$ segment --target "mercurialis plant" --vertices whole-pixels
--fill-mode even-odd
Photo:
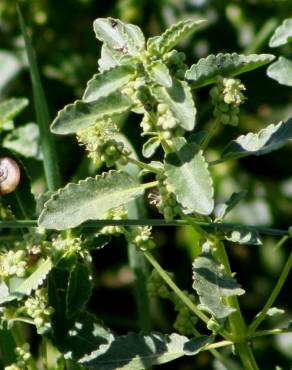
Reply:
[[[57,368],[109,370],[119,369],[138,370],[164,364],[183,356],[194,356],[206,350],[225,369],[261,369],[253,350],[253,341],[261,336],[292,331],[290,327],[267,330],[258,327],[266,317],[280,312],[273,305],[292,267],[292,255],[287,259],[275,287],[263,308],[253,320],[247,321],[241,312],[240,297],[246,293],[236,278],[225,245],[261,245],[263,233],[280,236],[279,246],[291,238],[291,230],[268,229],[256,225],[232,224],[225,221],[225,217],[246,195],[246,191],[231,194],[224,204],[217,204],[214,192],[213,169],[220,163],[251,155],[260,156],[278,149],[292,140],[292,119],[271,124],[259,131],[241,135],[228,142],[219,157],[211,160],[209,154],[217,129],[240,129],[240,110],[253,86],[245,87],[239,76],[268,64],[276,58],[270,54],[244,54],[228,53],[212,54],[189,65],[184,53],[175,49],[180,42],[203,25],[204,21],[184,20],[172,26],[161,35],[146,40],[140,28],[113,18],[99,18],[94,21],[94,32],[102,47],[97,72],[89,81],[81,99],[66,106],[59,112],[51,125],[51,133],[58,135],[74,135],[92,162],[102,164],[104,172],[58,189],[55,170],[47,169],[46,175],[50,189],[35,200],[27,197],[24,205],[15,192],[3,198],[3,208],[9,202],[11,213],[4,214],[2,226],[23,228],[23,237],[9,245],[0,257],[1,294],[1,321],[3,330],[10,330],[16,343],[15,361],[4,369],[38,369],[28,345],[19,337],[19,321],[34,325],[38,334],[51,341],[58,350]],[[106,247],[112,237],[124,237],[128,244],[130,262],[136,282],[136,298],[142,330],[119,335],[85,308],[93,291],[92,260],[91,251]],[[192,285],[187,289],[178,288],[174,272],[165,270],[155,257],[156,241],[152,233],[154,226],[178,227],[188,224],[195,230],[197,254],[192,263]],[[151,330],[149,304],[153,298],[165,301],[172,305],[176,314],[171,334]],[[208,89],[214,117],[212,127],[197,127],[196,93],[199,88]],[[126,125],[138,127],[143,145],[138,152],[124,135],[122,121]],[[151,219],[139,216],[138,205],[142,199],[158,217]],[[18,162],[22,173],[22,184],[26,179],[25,171],[15,152],[5,148],[5,155]],[[291,38],[291,23],[280,31],[276,31],[274,38]],[[27,49],[31,59],[29,40],[22,22]],[[48,151],[44,153],[44,163],[53,155]],[[17,211],[30,208],[20,216]],[[269,69],[271,74],[276,67],[273,63]],[[32,218],[38,214],[38,225]]]

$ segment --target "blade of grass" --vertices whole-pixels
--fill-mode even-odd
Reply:
[[[60,177],[57,159],[56,149],[54,140],[50,132],[49,125],[50,122],[47,104],[41,80],[35,55],[32,45],[19,5],[16,4],[21,31],[24,39],[26,52],[29,63],[29,68],[31,79],[36,117],[40,132],[40,139],[44,160],[43,162],[45,175],[48,189],[52,191],[57,190],[60,186]]]

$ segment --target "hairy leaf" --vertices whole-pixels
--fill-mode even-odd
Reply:
[[[70,273],[68,284],[67,294],[66,299],[66,314],[69,319],[73,317],[85,308],[85,306],[89,299],[91,295],[92,287],[92,279],[90,271],[88,267],[84,264],[77,262],[73,267]]]
[[[24,157],[28,157],[36,159],[40,161],[43,157],[40,146],[40,142],[39,129],[37,124],[33,123],[28,123],[24,125],[16,128],[11,132],[6,135],[3,141],[3,146],[14,151],[18,153]]]
[[[148,74],[151,80],[155,82],[159,85],[163,86],[167,88],[170,88],[172,84],[172,79],[169,70],[165,64],[160,60],[158,60],[153,62],[148,66],[147,71]]]
[[[134,68],[128,65],[115,67],[105,72],[94,75],[92,79],[88,82],[87,87],[84,93],[83,98],[84,102],[91,102],[103,97],[107,96],[112,93],[118,90],[129,82],[133,77],[135,72]]]
[[[279,57],[278,60],[268,67],[267,71],[267,75],[271,78],[275,80],[279,83],[283,85],[290,86],[292,86],[292,61],[284,57]]]
[[[109,330],[104,327],[102,323],[97,320],[94,316],[85,311],[85,312],[80,313],[71,319],[67,318],[65,309],[66,305],[66,300],[69,278],[69,271],[58,268],[54,268],[51,272],[48,279],[48,291],[49,305],[53,307],[55,310],[51,318],[53,333],[53,339],[58,349],[68,358],[79,359],[87,353],[90,353],[102,344],[105,344],[113,340],[113,337]]]
[[[80,130],[95,124],[97,120],[102,120],[102,119],[123,113],[130,109],[132,105],[132,100],[125,95],[118,92],[114,92],[107,96],[99,98],[99,99],[89,103],[81,101],[76,101],[75,103],[67,105],[65,108],[60,111],[51,126],[51,131],[57,134],[66,134],[75,133]]]
[[[122,53],[109,48],[106,44],[103,44],[101,50],[101,55],[98,61],[99,71],[101,72],[109,70],[119,65],[120,64],[122,64],[122,60],[124,59],[125,55]]]
[[[5,297],[1,297],[0,304],[2,304],[6,302],[10,302],[17,299],[22,299],[23,297],[31,295],[32,291],[37,289],[38,287],[42,285],[48,274],[53,266],[51,260],[48,258],[40,263],[36,270],[26,279],[19,279],[20,284],[16,286],[11,290],[9,295]]]
[[[188,142],[191,143],[195,143],[199,146],[201,146],[201,145],[204,141],[208,135],[208,131],[206,130],[203,130],[196,132],[190,135],[187,139]]]
[[[244,294],[244,290],[240,288],[240,287],[234,278],[227,276],[225,272],[212,256],[210,253],[204,253],[193,261],[193,277],[194,281],[193,286],[199,296],[202,308],[210,312],[218,321],[223,320],[232,313],[234,309],[225,305],[223,302],[224,297]]]
[[[154,155],[157,149],[159,148],[160,144],[161,143],[159,138],[157,137],[151,137],[147,142],[143,144],[142,153],[145,158],[149,158]]]
[[[14,119],[28,104],[28,99],[24,98],[11,98],[6,100],[5,100],[0,103],[0,126],[1,128],[2,124],[6,122]]]
[[[270,54],[252,54],[247,56],[234,53],[230,54],[224,54],[220,53],[216,55],[210,55],[206,58],[201,59],[186,72],[185,77],[192,85],[192,87],[199,87],[215,83],[218,76],[231,77],[247,72],[260,67],[270,62],[274,59],[274,56]]]
[[[277,47],[285,44],[292,41],[292,18],[291,18],[283,21],[283,22],[275,31],[271,39],[270,38],[269,46],[272,47]]]
[[[201,336],[191,340],[181,335],[175,333],[170,335],[164,335],[154,332],[137,334],[135,333],[130,333],[124,336],[117,337],[115,340],[107,345],[103,345],[97,350],[78,361],[89,369],[98,370],[114,370],[118,369],[129,370],[136,370],[149,369],[151,366],[163,364],[185,355],[195,355],[205,348],[205,346],[212,342],[212,338],[207,336]]]
[[[171,88],[167,88],[158,86],[152,90],[155,97],[159,102],[167,104],[173,115],[177,119],[180,126],[189,131],[193,130],[195,125],[196,111],[190,88],[187,83],[173,79]]]
[[[194,20],[183,20],[173,25],[168,29],[160,36],[151,38],[148,41],[148,48],[155,48],[159,52],[163,54],[170,50],[184,38],[196,30],[201,24],[205,22],[204,20],[192,21]]]
[[[237,226],[239,227],[235,227],[230,231],[225,234],[225,239],[232,242],[245,245],[261,245],[263,244],[259,234],[257,230],[242,226]]]
[[[238,158],[250,155],[263,155],[278,149],[283,146],[287,143],[292,139],[292,117],[285,122],[280,122],[277,124],[272,124],[261,130],[257,133],[248,133],[247,135],[243,135],[239,136],[236,140],[231,141],[225,148],[221,156],[224,159],[234,158]]]
[[[99,40],[103,42],[111,49],[132,55],[137,55],[144,49],[145,43],[144,35],[143,34],[139,27],[131,24],[126,24],[117,19],[109,18],[99,18],[94,21],[94,29],[96,36]]]
[[[217,219],[223,219],[239,202],[246,196],[247,192],[248,191],[244,190],[240,192],[231,193],[233,194],[230,197],[226,202],[226,203],[220,205],[216,211],[217,217]]]
[[[87,220],[98,219],[102,219],[107,211],[110,209],[118,207],[140,196],[144,193],[144,187],[133,178],[126,173],[118,171],[111,171],[102,175],[98,175],[94,178],[89,178],[82,180],[77,184],[70,183],[64,188],[55,193],[49,201],[45,205],[44,209],[39,218],[39,225],[45,228],[61,230],[75,227]]]
[[[165,173],[167,177],[166,182],[172,187],[178,201],[184,208],[186,213],[191,213],[196,212],[200,214],[207,215],[211,213],[214,207],[213,194],[214,193],[212,179],[208,170],[208,167],[202,152],[195,143],[186,143],[176,152],[168,154],[165,160]]]

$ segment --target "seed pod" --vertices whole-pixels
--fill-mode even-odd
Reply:
[[[18,185],[20,181],[20,169],[16,161],[11,158],[7,157],[4,157],[0,158],[0,194],[2,195],[10,193],[14,191]]]

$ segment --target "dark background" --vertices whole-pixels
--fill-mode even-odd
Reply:
[[[267,1],[261,0],[243,1],[173,0],[122,0],[118,1],[70,0],[32,0],[20,2],[27,25],[30,31],[36,52],[52,119],[63,106],[81,97],[87,82],[96,71],[101,44],[95,38],[92,27],[94,18],[110,16],[139,25],[147,37],[156,35],[176,21],[187,18],[206,19],[207,23],[191,37],[179,45],[178,49],[186,52],[188,65],[209,54],[221,52],[254,53],[271,53],[292,58],[292,44],[276,49],[269,49],[268,41],[274,30],[284,19],[292,16],[292,1]],[[216,190],[215,194],[217,203],[224,201],[232,192],[248,189],[247,198],[230,214],[230,220],[249,224],[262,225],[286,229],[291,225],[292,213],[292,144],[264,157],[251,157],[237,161],[231,161],[212,168]],[[110,246],[93,254],[95,265],[95,293],[90,303],[91,309],[104,319],[105,323],[119,333],[125,333],[129,330],[138,330],[135,318],[135,305],[131,289],[131,273],[127,265],[127,252],[122,239],[116,239]],[[242,76],[248,98],[241,111],[239,127],[222,127],[212,142],[208,156],[214,160],[229,140],[250,131],[255,132],[269,124],[278,122],[292,116],[292,89],[281,85],[266,76],[266,67]],[[246,319],[251,320],[264,303],[275,283],[291,245],[287,244],[276,252],[272,247],[276,240],[271,237],[264,239],[264,246],[243,246],[228,244],[233,271],[237,271],[237,278],[247,293],[240,299]],[[16,125],[35,120],[29,76],[24,57],[23,46],[14,6],[12,0],[0,0],[0,50],[19,60],[19,66],[6,84],[1,73],[2,58],[0,54],[0,98],[23,96],[29,98],[30,106],[17,118]],[[181,287],[191,290],[191,262],[196,253],[194,246],[195,237],[188,227],[175,229],[155,229],[154,233],[158,246],[157,255],[164,268],[175,273],[176,280]],[[59,159],[64,184],[96,173],[99,169],[91,165],[83,149],[79,147],[74,137],[60,138],[56,137]],[[292,357],[292,334],[254,340],[255,353],[262,369],[275,369],[271,364],[277,364],[284,369],[290,368]],[[269,328],[286,325],[291,317],[291,278],[287,282],[275,305],[286,310],[284,315],[269,319],[262,327]],[[173,307],[169,302],[161,301],[153,311],[153,325],[156,330],[171,332],[171,325],[175,318]],[[167,369],[212,369],[212,360],[206,352],[194,358],[185,358],[160,367]],[[206,87],[197,92],[196,103],[199,112],[197,129],[206,128],[212,122],[212,108]],[[38,193],[44,191],[44,184],[41,163],[33,159],[25,161],[33,181],[33,192]],[[124,131],[139,153],[140,144],[138,116],[130,116],[124,123]],[[160,217],[153,209],[149,209],[149,216]]]

